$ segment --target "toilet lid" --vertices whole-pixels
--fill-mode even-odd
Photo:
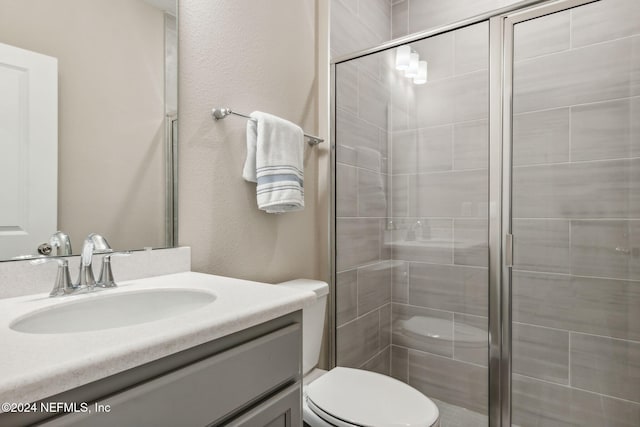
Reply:
[[[406,384],[387,376],[367,371],[349,368],[337,367],[308,385],[307,390],[307,398],[322,411],[336,418],[351,424],[362,426],[391,427],[431,427],[439,417],[438,407],[429,399],[421,393]]]

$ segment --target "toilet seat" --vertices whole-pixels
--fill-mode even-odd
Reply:
[[[336,418],[325,412],[316,406],[307,398],[307,404],[309,408],[311,413],[315,416],[317,420],[321,420],[323,427],[325,424],[335,427],[362,427]],[[322,413],[322,416],[318,415]]]
[[[328,423],[340,427],[372,426],[381,427],[432,427],[438,421],[439,413],[436,405],[424,395],[406,384],[387,376],[367,371],[349,368],[337,367],[311,383],[306,388],[306,402],[313,413]]]

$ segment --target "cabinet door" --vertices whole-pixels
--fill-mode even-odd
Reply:
[[[297,427],[302,425],[301,392],[301,387],[299,382],[284,390],[255,408],[232,421],[226,424],[227,427]]]

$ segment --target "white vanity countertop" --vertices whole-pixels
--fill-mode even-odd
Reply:
[[[109,376],[143,364],[265,322],[298,310],[314,302],[314,292],[192,272],[187,272],[120,283],[118,288],[65,297],[49,298],[47,293],[0,300],[0,402],[20,403],[33,402]],[[54,305],[113,293],[165,288],[206,290],[217,295],[213,303],[186,313],[151,322],[116,328],[87,332],[52,334],[34,334],[17,332],[9,328],[9,324],[15,319],[27,313]]]

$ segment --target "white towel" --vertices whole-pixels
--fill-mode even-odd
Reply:
[[[300,210],[304,208],[303,172],[304,140],[304,133],[300,127],[284,119],[262,112],[254,112],[249,115],[253,118],[247,121],[247,155],[243,170],[243,178],[248,181],[257,183],[257,201],[259,209],[264,210],[269,213],[280,213]]]

